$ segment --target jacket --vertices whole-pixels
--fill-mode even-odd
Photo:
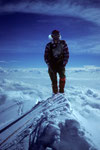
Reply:
[[[67,44],[64,40],[59,40],[58,43],[50,42],[46,45],[45,50],[44,59],[47,65],[52,67],[53,66],[57,67],[55,66],[61,66],[65,67],[66,63],[67,64],[69,57],[69,52]]]

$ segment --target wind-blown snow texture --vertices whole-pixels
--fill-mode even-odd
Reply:
[[[72,118],[70,119],[66,117],[68,114],[65,108],[61,116],[62,117],[57,117],[59,123],[62,119],[63,121],[60,126],[56,127],[61,129],[62,133],[64,132],[66,136],[63,137],[63,134],[61,134],[63,139],[67,139],[71,144],[72,141],[68,140],[71,138],[70,131],[67,136],[67,133],[65,132],[69,127],[72,130],[70,125],[75,123],[75,130],[80,130],[80,126],[84,128],[84,132],[86,138],[82,137],[84,144],[84,140],[87,141],[87,136],[94,143],[95,147],[99,150],[100,148],[99,144],[100,142],[100,127],[98,126],[100,123],[100,69],[99,67],[91,66],[86,66],[83,68],[75,68],[67,69],[66,72],[67,81],[66,82],[65,93],[65,97],[67,98],[71,105],[72,111],[73,109],[72,114],[78,119]],[[8,69],[0,68],[0,128],[1,128],[13,120],[27,111],[40,101],[46,100],[46,99],[52,95],[51,88],[51,84],[50,80],[48,76],[47,69],[35,69],[37,68],[29,69]],[[58,115],[60,112],[56,110],[58,110],[57,105],[53,103],[54,108],[55,106],[54,116]],[[68,127],[66,127],[66,126],[68,119],[69,119]],[[60,106],[63,110],[64,109],[64,105],[62,107]],[[60,146],[63,147],[61,146],[68,143],[64,143]],[[75,132],[75,136],[76,134],[80,132]],[[49,114],[52,115],[51,111]],[[73,148],[71,149],[75,150],[78,148],[74,149]],[[79,139],[79,134],[77,138]],[[75,139],[72,140],[75,142]],[[65,117],[63,120],[63,116]],[[63,102],[61,103],[64,104]],[[52,129],[54,128],[53,126]]]
[[[96,148],[94,148],[94,145],[90,139],[85,136],[85,131],[78,121],[76,116],[74,115],[72,110],[71,109],[70,104],[66,98],[64,98],[64,96],[60,94],[58,94],[44,101],[42,101],[37,104],[33,110],[32,114],[31,112],[32,120],[32,125],[28,128],[20,133],[19,134],[15,140],[12,139],[12,144],[10,144],[7,146],[6,146],[8,150],[16,150],[20,149],[25,150],[27,149],[32,150],[45,150],[49,149],[54,150],[67,150],[65,149],[74,150],[87,150],[91,149],[92,150],[96,150]]]
[[[84,132],[80,126],[80,125],[77,120],[77,119],[73,114],[70,108],[70,105],[68,101],[63,96],[58,94],[55,97],[48,99],[44,106],[43,115],[45,117],[41,117],[41,118],[35,129],[35,135],[33,131],[33,136],[32,143],[29,149],[30,150],[44,150],[48,148],[50,148],[54,150],[67,150],[65,149],[72,150],[89,150],[89,148],[93,149],[94,150],[92,143],[84,136]]]

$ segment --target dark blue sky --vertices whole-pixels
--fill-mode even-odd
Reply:
[[[0,3],[0,66],[11,67],[41,67],[46,66],[43,58],[45,46],[49,41],[48,36],[52,30],[56,29],[60,30],[62,37],[68,44],[69,49],[70,53],[70,58],[68,66],[71,67],[75,66],[76,67],[87,65],[93,65],[100,66],[100,8],[100,0],[88,0],[88,2],[81,0],[49,0],[51,1],[42,0],[36,1],[38,0],[1,0]]]

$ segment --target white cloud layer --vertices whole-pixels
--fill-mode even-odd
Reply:
[[[60,1],[61,0],[57,1],[48,2],[40,1],[31,1],[33,2],[26,1],[15,4],[12,4],[14,3],[7,5],[9,4],[0,7],[0,11],[1,13],[6,12],[18,12],[31,13],[46,14],[51,15],[68,16],[72,16],[81,18],[86,20],[89,21],[93,22],[99,25],[100,25],[100,9],[99,7],[95,7],[92,5],[83,6],[85,5],[83,4],[84,5],[77,3],[79,2],[75,3],[74,1],[68,1],[64,0]]]
[[[95,54],[100,54],[100,45],[99,38],[100,38],[97,34],[97,36],[88,36],[85,38],[70,40],[68,42],[68,46],[69,46],[71,51],[74,53],[78,53],[83,54],[81,53]]]
[[[30,77],[35,77],[39,78],[41,74],[42,78],[43,77],[47,76],[47,68],[25,68],[27,69],[23,68],[25,69],[21,68],[10,68],[12,69],[0,67],[0,74],[5,73],[7,74],[5,75],[12,75],[12,73],[15,73],[14,76],[17,72],[18,74],[16,75],[20,76],[20,74],[24,75],[24,77],[28,76],[29,73]],[[83,67],[76,67],[72,68],[74,67],[68,68],[65,69],[70,72],[71,70],[72,72],[73,73],[78,71],[79,73],[80,70],[86,72],[93,72],[91,71],[96,72],[100,71],[100,67],[98,67],[94,65],[86,65]],[[4,77],[5,76],[1,76],[0,78]]]

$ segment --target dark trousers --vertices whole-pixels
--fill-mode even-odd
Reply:
[[[65,82],[66,78],[65,73],[65,67],[56,67],[58,68],[54,69],[49,68],[48,71],[52,84],[52,87],[53,93],[57,94],[58,92],[63,93],[64,93]],[[58,85],[57,78],[57,72],[59,75],[59,92],[58,90],[58,86],[57,83]]]

